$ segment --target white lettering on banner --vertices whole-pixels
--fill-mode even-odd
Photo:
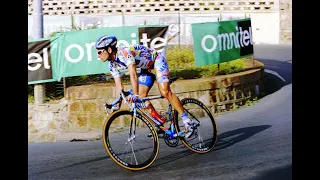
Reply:
[[[166,46],[167,42],[167,39],[161,38],[162,37],[157,37],[155,38],[151,41],[150,46],[151,47],[155,49]],[[158,50],[158,52],[162,52],[163,50],[163,48],[162,48]],[[156,44],[156,41],[157,43],[158,41],[162,43]]]
[[[148,47],[146,46],[148,46],[147,43],[150,42],[150,39],[147,38],[147,33],[143,33],[142,35],[142,39],[140,39],[140,42],[142,42],[144,46]]]
[[[154,49],[160,48],[161,47],[165,47],[167,43],[167,36],[166,38],[158,37],[155,38],[151,40],[152,39],[148,39],[148,37],[147,33],[143,33],[142,35],[142,39],[140,39],[140,42],[142,42],[144,46],[148,47],[147,43],[150,42],[150,47]],[[158,52],[162,52],[163,50],[163,48],[159,49],[156,51]],[[163,42],[159,44],[155,44],[158,42]]]
[[[248,46],[250,42],[251,41],[247,41],[245,40],[250,40],[250,36],[248,31],[246,29],[243,34],[243,42],[244,46]]]
[[[92,61],[92,55],[93,57],[92,51],[96,50],[94,48],[94,46],[95,42],[85,43],[86,50],[86,54],[85,53],[85,51],[81,45],[77,44],[72,44],[66,47],[64,54],[66,59],[66,60],[72,63],[76,63],[80,62],[83,58],[87,57],[87,61]],[[157,37],[151,40],[152,39],[148,39],[148,35],[145,33],[143,33],[142,37],[143,38],[139,41],[143,43],[143,45],[147,46],[147,42],[150,42],[150,47],[156,49],[156,48],[165,47],[168,41],[167,42],[167,37],[165,38]],[[128,41],[124,40],[118,40],[117,45],[117,47],[125,46],[129,46],[130,45]],[[74,58],[73,59],[70,55],[70,51],[74,48],[79,51],[78,57]],[[130,36],[133,38],[137,38],[137,34],[132,32]],[[136,44],[136,40],[134,39],[132,39],[131,44]],[[162,52],[163,50],[163,48],[157,50],[158,52]],[[100,59],[98,58],[97,58],[98,60]]]
[[[68,46],[65,51],[65,57],[68,61],[72,63],[76,63],[83,59],[84,55],[84,51],[82,47],[80,45],[76,44],[72,44]],[[73,48],[74,48],[78,49],[79,53],[79,56],[75,59],[71,58],[69,54],[70,54],[70,50]]]
[[[41,66],[43,64],[40,64],[43,60],[44,64],[44,68],[46,69],[50,69],[50,67],[48,57],[48,52],[47,48],[43,48],[43,58],[39,55],[41,54],[36,53],[32,53],[28,54],[28,66],[28,70],[33,71],[34,71],[38,70]],[[32,63],[38,63],[33,67],[29,65],[30,64],[34,64]],[[33,58],[34,56],[35,58],[35,59]]]
[[[240,28],[240,43],[241,47],[243,47],[243,43],[242,39],[243,37],[242,36],[243,34],[241,26]]]
[[[91,50],[93,46],[94,48],[95,43],[93,42],[91,43],[87,43],[85,44],[87,51],[87,53],[88,61],[92,61],[92,51]]]
[[[247,30],[242,31],[242,30],[241,26],[239,29],[236,25],[235,29],[237,30],[236,35],[234,32],[228,33],[218,34],[217,36],[219,40],[219,51],[230,50],[228,49],[236,48],[240,48],[241,45],[241,47],[248,46],[249,44],[253,45],[252,36],[252,31],[251,27],[249,27],[249,31]],[[217,38],[212,35],[207,35],[203,37],[201,42],[201,46],[203,49],[205,51],[209,53],[214,51],[216,50],[217,42]],[[207,47],[206,42],[206,41],[210,39],[213,42],[212,47]],[[239,34],[240,36],[240,43],[239,40]]]
[[[201,43],[202,48],[207,52],[212,52],[216,49],[217,43],[217,41],[215,37],[211,35],[207,35],[203,37]],[[205,43],[207,39],[211,39],[213,42],[213,44],[211,48],[210,49],[206,47]]]

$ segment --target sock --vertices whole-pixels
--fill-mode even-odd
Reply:
[[[182,112],[184,113],[180,114],[180,116],[182,119],[184,124],[185,124],[192,121],[188,118],[188,117],[186,113],[187,112]]]

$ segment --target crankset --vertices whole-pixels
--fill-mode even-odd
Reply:
[[[176,147],[177,146],[179,142],[179,138],[178,137],[172,138],[168,135],[169,134],[164,133],[164,142],[170,147]]]

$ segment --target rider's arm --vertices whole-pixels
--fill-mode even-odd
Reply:
[[[134,56],[131,52],[130,47],[125,47],[127,48],[123,48],[120,50],[120,54],[119,58],[123,60],[127,66],[128,67],[128,71],[130,75],[130,80],[132,87],[132,92],[137,95],[138,95],[138,81],[136,69],[135,57]]]
[[[114,67],[112,63],[111,64],[110,62],[109,67],[110,72],[114,78],[116,90],[116,94],[120,95],[120,93],[123,89],[124,91],[124,89],[121,79],[120,71]],[[119,107],[121,107],[121,102],[122,102],[121,100],[118,104]]]
[[[115,77],[114,80],[115,81],[116,93],[117,94],[119,95],[122,90],[124,90],[123,83],[122,85],[121,77]],[[121,107],[121,102],[122,102],[121,100],[118,104],[119,107]]]
[[[130,79],[132,87],[133,93],[137,95],[138,95],[139,90],[138,89],[138,81],[136,69],[136,64],[131,64],[128,66],[128,70],[130,75]]]
[[[121,77],[116,77],[114,78],[116,89],[116,94],[120,94],[121,90],[125,89],[124,88],[123,83],[122,85]]]

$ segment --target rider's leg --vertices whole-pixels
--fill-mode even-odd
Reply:
[[[146,69],[141,69],[141,71],[138,76],[139,92],[139,98],[142,98],[147,97],[148,94],[154,83],[155,77],[156,76],[152,73],[151,73]],[[145,103],[147,111],[150,113],[152,109],[153,111],[154,109],[150,101],[146,101]]]
[[[148,94],[150,89],[148,86],[141,84],[139,84],[139,98],[142,98],[147,97]],[[150,114],[151,112],[151,110],[155,110],[153,106],[150,101],[145,101],[146,109]]]
[[[169,68],[165,58],[161,55],[158,55],[155,61],[155,67],[159,90],[162,96],[166,98],[177,111],[181,117],[185,126],[185,127],[188,132],[186,133],[186,137],[190,137],[193,131],[191,128],[191,121],[184,110],[180,100],[171,90],[169,85]]]
[[[139,98],[142,98],[147,97],[150,90],[153,85],[155,79],[155,75],[151,73],[148,73],[144,74],[144,72],[141,72],[138,77],[139,91]],[[150,114],[159,118],[161,118],[162,122],[163,121],[165,120],[159,115],[150,101],[145,101],[146,108],[145,108]],[[159,128],[156,125],[157,133],[160,134],[164,132]],[[148,135],[151,136],[151,134]]]
[[[153,73],[149,72],[146,70],[142,69],[141,72],[138,77],[139,91],[139,96],[140,98],[147,97],[149,91],[152,87],[156,78],[156,77]],[[146,107],[145,109],[153,116],[159,119],[163,122],[166,120],[162,118],[155,109],[151,102],[150,101],[146,101],[145,103]]]

